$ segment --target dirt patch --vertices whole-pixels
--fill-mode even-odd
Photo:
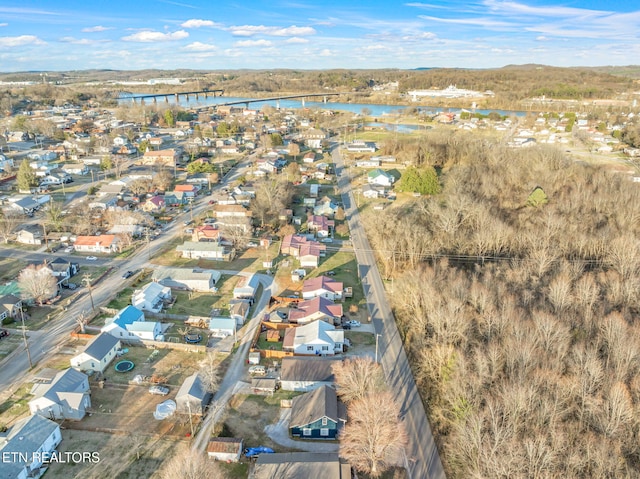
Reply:
[[[127,386],[112,384],[107,381],[103,389],[99,388],[92,384],[91,400],[92,404],[92,412],[79,422],[68,421],[64,423],[64,428],[77,430],[109,432],[115,434],[141,434],[146,436],[169,437],[180,439],[188,437],[190,430],[188,423],[188,419],[181,416],[161,421],[156,420],[153,416],[156,406],[165,400],[174,399],[178,388],[172,388],[167,396],[149,395],[148,386]]]
[[[280,412],[279,403],[279,399],[275,396],[270,398],[261,396],[237,394],[231,398],[224,423],[224,431],[229,435],[233,437],[242,437],[245,441],[246,447],[261,446],[271,447],[278,452],[288,452],[289,450],[273,442],[264,432],[265,426],[278,422]]]
[[[88,461],[77,464],[68,463],[51,465],[46,474],[47,479],[70,479],[74,478],[91,479],[101,479],[106,477],[118,479],[157,478],[162,470],[164,462],[171,460],[175,449],[179,441],[167,439],[159,439],[130,435],[115,435],[98,432],[71,430],[64,430],[62,434],[63,440],[58,448],[58,452],[99,452],[99,463],[93,463]]]

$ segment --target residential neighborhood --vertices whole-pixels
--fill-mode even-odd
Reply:
[[[530,234],[510,251],[496,235],[476,232],[467,243],[456,243],[459,233],[487,224],[500,231],[520,218],[553,237],[561,227],[542,220],[538,208],[553,202],[568,209],[570,188],[563,189],[539,171],[490,214],[474,210],[474,204],[439,199],[442,188],[466,188],[450,170],[469,172],[473,148],[456,157],[417,140],[419,132],[439,131],[438,140],[478,134],[506,156],[559,147],[572,155],[556,161],[554,168],[591,168],[598,154],[625,188],[639,181],[632,164],[638,153],[617,135],[636,115],[610,115],[609,121],[596,121],[587,113],[570,111],[490,115],[460,108],[447,111],[414,110],[388,118],[324,108],[255,107],[251,100],[213,107],[193,104],[176,93],[156,94],[139,103],[106,106],[84,102],[52,108],[18,110],[7,115],[0,145],[0,277],[0,453],[29,454],[30,461],[0,462],[0,478],[95,476],[95,463],[68,464],[39,460],[36,453],[70,453],[87,444],[114,473],[163,479],[162,470],[180,447],[194,451],[209,465],[235,477],[270,478],[445,477],[423,394],[430,380],[447,392],[432,398],[439,407],[456,410],[439,421],[438,435],[471,414],[472,400],[446,388],[448,375],[473,367],[493,370],[493,364],[459,364],[453,350],[465,341],[469,327],[454,322],[475,312],[486,315],[472,323],[490,340],[513,326],[491,322],[500,309],[484,300],[483,271],[506,259],[535,265],[545,300],[556,313],[583,308],[595,287],[572,279],[588,269],[563,263],[561,279],[549,282],[546,278],[562,260]],[[617,267],[629,282],[634,275],[623,268],[632,240],[624,235],[603,261],[604,243],[578,245],[590,255],[587,266],[612,268],[593,279],[593,285],[609,284]],[[366,447],[362,430],[373,421],[387,426],[384,455],[359,462],[352,448]],[[546,311],[531,319],[539,347],[553,350]],[[443,265],[468,274],[451,288],[440,286]],[[497,182],[471,192],[479,203],[502,192]],[[406,118],[414,129],[401,149],[396,127]],[[632,296],[620,289],[606,297],[612,311]],[[405,101],[417,103],[432,90],[408,90]],[[503,310],[525,308],[505,292]],[[465,300],[438,303],[434,298],[443,291]],[[588,332],[555,325],[569,338]],[[363,417],[363,404],[381,416]],[[513,282],[523,291],[527,286],[513,273]],[[211,92],[200,88],[187,94],[208,96]],[[600,232],[613,227],[603,215]],[[606,421],[588,416],[600,429]],[[41,124],[56,125],[47,135]],[[605,395],[593,404],[614,400]]]

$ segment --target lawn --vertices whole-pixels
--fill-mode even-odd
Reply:
[[[16,334],[11,334],[8,336],[0,339],[0,361],[10,354],[16,349],[22,345],[23,345],[23,338],[21,332]],[[10,325],[11,328],[19,327],[19,323]]]
[[[166,349],[155,349],[136,346],[128,346],[128,352],[113,362],[105,371],[104,375],[108,377],[108,381],[120,384],[128,384],[136,375],[151,376],[155,374],[167,378],[163,383],[169,385],[173,389],[178,389],[186,377],[192,374],[198,367],[198,362],[203,359],[203,355],[198,353]],[[114,370],[114,364],[120,360],[131,360],[135,365],[134,369],[125,373],[119,373]]]
[[[282,351],[283,345],[283,341],[275,342],[271,342],[267,341],[266,336],[266,332],[260,334],[259,339],[258,337],[257,347],[262,350],[273,350]]]
[[[205,293],[182,291],[173,291],[172,293],[176,301],[167,311],[168,313],[182,315],[205,316],[210,316],[213,305],[216,301],[217,295],[209,293]]]
[[[158,478],[163,470],[163,465],[173,458],[175,449],[180,445],[181,441],[168,438],[158,439],[136,435],[115,435],[106,433],[90,431],[65,429],[62,433],[63,440],[57,450],[61,452],[73,452],[77,451],[98,452],[100,460],[96,463],[89,461],[78,463],[65,462],[51,464],[46,474],[47,479],[97,479],[108,477],[121,479],[146,478]]]
[[[20,272],[28,265],[27,262],[8,258],[0,258],[0,282],[7,282],[15,280]]]
[[[111,308],[113,309],[120,310],[127,306],[127,305],[131,304],[131,297],[134,291],[134,287],[128,287],[123,289],[116,293],[115,298],[110,301],[107,305],[107,308]]]
[[[31,384],[25,383],[10,395],[4,402],[0,403],[0,428],[4,426],[9,426],[15,423],[17,420],[29,415],[29,411],[28,402],[34,397],[30,394]]]

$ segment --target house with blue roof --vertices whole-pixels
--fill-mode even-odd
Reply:
[[[144,313],[139,309],[130,305],[121,310],[111,318],[107,319],[103,328],[102,331],[111,335],[119,339],[137,339],[133,333],[133,332],[128,331],[127,326],[132,324],[135,322],[141,322],[145,321]]]

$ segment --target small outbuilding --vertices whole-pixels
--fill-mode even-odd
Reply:
[[[232,462],[239,462],[243,449],[243,440],[239,438],[220,437],[210,439],[207,448],[207,453],[210,458],[221,461]]]

